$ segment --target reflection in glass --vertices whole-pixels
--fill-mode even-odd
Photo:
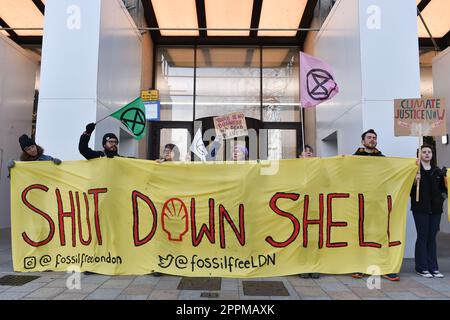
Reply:
[[[199,47],[197,50],[196,105],[195,119],[206,117],[222,115],[234,112],[243,112],[248,117],[260,119],[260,48],[223,48]]]
[[[271,129],[262,135],[260,130],[257,134],[258,147],[254,148],[249,144],[250,159],[263,158],[274,159],[295,158],[297,147],[297,131],[293,129],[280,129],[287,126],[282,122],[300,122],[299,93],[299,49],[295,47],[212,47],[203,46],[193,47],[180,47],[169,46],[158,48],[156,60],[156,87],[159,91],[161,103],[161,121],[188,121],[228,114],[234,112],[243,112],[246,117],[279,124],[270,124]],[[161,132],[161,149],[167,143],[179,144],[183,159],[189,155],[187,138],[188,132],[184,129],[162,129],[168,132]],[[221,146],[214,160],[230,160],[235,141],[223,141]],[[210,148],[211,137],[205,137],[205,145]]]
[[[180,152],[180,161],[190,161],[190,152],[188,153],[187,151],[190,146],[191,138],[188,129],[161,129],[160,134],[160,142],[159,159],[163,157],[164,148],[166,144],[175,144],[178,148]]]
[[[296,134],[296,130],[288,129],[269,129],[268,132],[268,160],[274,160],[285,159],[296,158],[296,149],[297,143]]]
[[[157,50],[156,69],[156,85],[159,92],[161,104],[161,121],[193,121],[193,105],[194,75],[194,48],[189,48],[161,47]]]
[[[244,112],[247,117],[261,119],[261,75],[262,77],[262,107],[263,121],[272,122],[300,122],[299,103],[299,70],[298,47],[263,48],[261,62],[261,49],[257,47],[235,47],[231,48],[213,47],[198,47],[196,53],[196,106],[195,119],[211,116],[216,116],[234,112]],[[161,120],[176,121],[193,121],[194,85],[194,47],[161,47],[157,49],[156,79],[157,88],[160,92],[161,104]]]
[[[299,61],[298,57],[299,53],[297,48],[264,48],[262,65],[263,69],[263,121],[272,122],[300,122],[299,103]]]

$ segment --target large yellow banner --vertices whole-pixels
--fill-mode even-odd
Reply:
[[[213,163],[156,163],[152,161],[121,158],[64,162],[58,166],[50,162],[18,162],[12,171],[11,190],[12,244],[14,271],[65,271],[76,266],[81,270],[105,274],[145,274],[155,271],[170,274],[194,276],[241,277],[275,276],[312,272],[338,274],[356,272],[385,274],[400,271],[404,250],[406,217],[410,191],[417,169],[415,159],[339,156],[341,157],[282,160],[277,162]]]

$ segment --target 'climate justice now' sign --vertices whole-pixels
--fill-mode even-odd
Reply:
[[[107,274],[147,274],[155,270],[166,274],[229,277],[254,277],[284,275],[308,272],[334,273],[366,272],[368,267],[376,265],[383,274],[399,271],[403,257],[405,233],[406,212],[410,189],[417,169],[414,159],[343,156],[330,158],[291,159],[278,162],[214,163],[156,163],[152,161],[121,158],[104,158],[85,161],[67,161],[56,167],[52,162],[17,162],[11,173],[11,209],[14,271],[64,270],[77,265],[81,270]],[[269,165],[276,168],[269,176],[263,167]]]
[[[446,134],[446,115],[445,100],[431,98],[429,99],[401,99],[395,100],[395,108],[394,112],[395,116],[395,136],[441,136]]]

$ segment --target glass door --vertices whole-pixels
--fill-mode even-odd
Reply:
[[[261,148],[264,148],[261,153],[261,159],[273,160],[288,159],[296,158],[299,153],[299,148],[301,148],[301,143],[302,139],[301,134],[301,123],[264,123],[264,134],[260,134],[261,144]]]
[[[148,149],[149,159],[154,160],[162,158],[164,148],[168,144],[172,144],[176,145],[180,152],[180,160],[185,161],[191,161],[191,153],[189,150],[193,136],[193,122],[182,122],[164,121],[162,122],[151,122],[149,126],[151,134],[148,143],[149,148]]]

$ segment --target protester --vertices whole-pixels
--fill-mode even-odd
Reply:
[[[234,161],[241,161],[248,160],[249,158],[249,154],[248,150],[245,146],[239,145],[235,145],[234,150],[233,148],[232,159]]]
[[[87,160],[101,157],[105,157],[111,158],[115,156],[120,156],[118,153],[118,147],[119,141],[117,137],[114,133],[108,133],[103,136],[102,143],[104,150],[102,151],[97,151],[93,150],[88,146],[91,135],[95,128],[95,123],[89,123],[86,127],[86,131],[80,136],[79,145],[79,151]]]
[[[377,136],[376,132],[372,129],[368,130],[362,134],[362,143],[363,147],[358,148],[354,155],[365,156],[384,156],[381,151],[376,148],[377,144]]]
[[[420,148],[420,171],[417,173],[411,193],[411,210],[413,214],[417,232],[417,239],[415,245],[415,271],[421,276],[427,278],[442,278],[444,277],[439,271],[437,259],[437,252],[436,237],[439,230],[444,201],[447,197],[448,191],[445,184],[446,170],[445,166],[442,170],[433,163],[433,150],[431,146],[423,144]],[[416,196],[417,182],[419,182],[419,201],[416,203]]]
[[[215,161],[219,151],[221,147],[220,138],[216,139],[215,135],[211,137],[211,142],[208,147],[207,150],[208,150],[208,154],[206,156],[206,161]]]
[[[166,144],[163,151],[161,159],[156,160],[156,162],[160,163],[169,161],[180,161],[180,152],[178,147],[174,144]]]
[[[118,145],[119,141],[117,137],[114,133],[108,133],[103,136],[102,143],[104,150],[102,151],[97,151],[93,150],[88,146],[92,132],[95,130],[96,123],[90,123],[86,126],[86,130],[80,137],[79,144],[78,148],[80,153],[88,160],[96,158],[105,157],[111,158],[115,156],[120,156],[118,153]],[[97,273],[86,271],[84,275],[92,275]]]
[[[44,149],[40,146],[36,144],[34,140],[29,137],[25,134],[19,137],[19,143],[21,148],[23,152],[20,156],[20,161],[52,161],[57,165],[61,164],[62,160],[44,154]],[[15,160],[10,160],[7,165],[8,169],[8,173],[15,165]]]
[[[298,157],[299,158],[307,158],[314,157],[314,150],[310,145],[306,145],[305,144],[304,149]]]
[[[363,147],[358,148],[354,155],[365,156],[379,156],[384,157],[381,151],[376,148],[377,144],[377,134],[373,129],[369,129],[361,135],[361,142]],[[390,273],[392,274],[381,275],[385,278],[391,281],[399,281],[400,277],[395,273]],[[353,273],[352,276],[354,278],[361,279],[365,275],[362,273]]]
[[[156,162],[157,163],[167,162],[178,161],[180,160],[180,152],[178,147],[174,144],[169,143],[171,144],[166,144],[163,151],[161,159],[157,159]],[[153,272],[152,275],[156,277],[159,277],[163,274],[159,272]]]
[[[305,145],[303,150],[299,156],[299,158],[310,158],[314,157],[314,149],[309,145]],[[304,279],[309,278],[317,279],[320,278],[320,273],[301,273],[299,276]]]

